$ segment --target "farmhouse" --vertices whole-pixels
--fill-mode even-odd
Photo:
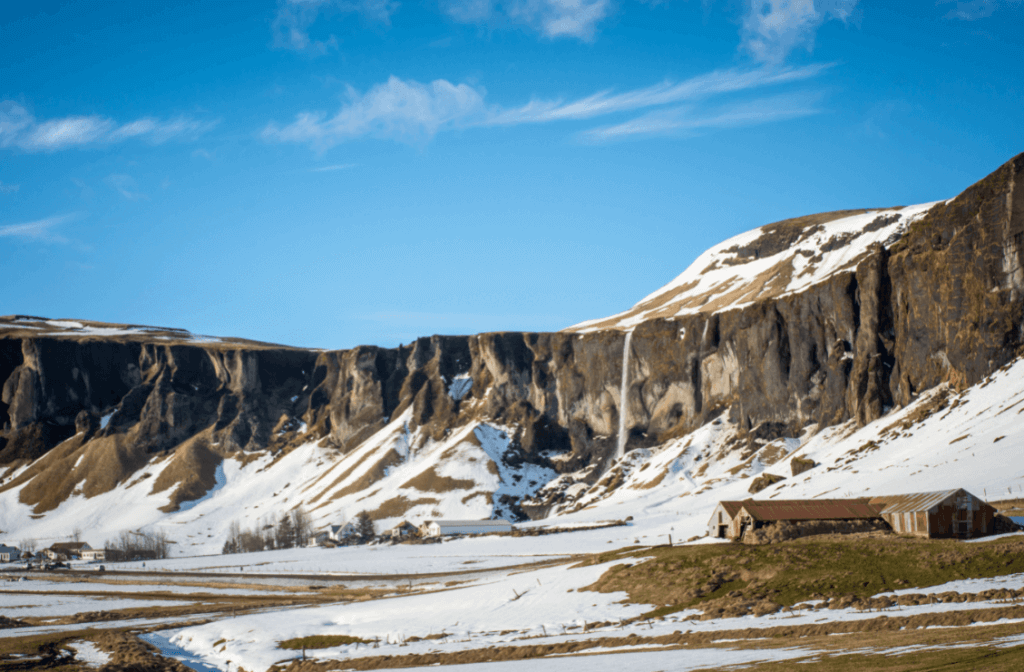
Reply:
[[[806,524],[863,521],[874,521],[881,525],[887,524],[894,532],[925,537],[971,537],[991,534],[996,531],[997,511],[991,506],[962,488],[944,491],[846,499],[768,500],[721,501],[714,510],[708,524],[708,536],[738,540],[748,532],[778,523]]]
[[[868,498],[852,499],[788,500],[745,500],[726,533],[729,539],[740,539],[747,530],[756,530],[770,523],[787,522],[878,520],[880,516],[877,508],[870,505]]]
[[[727,538],[729,528],[733,520],[739,512],[743,505],[743,501],[721,501],[714,510],[708,525],[708,537]]]
[[[326,546],[340,543],[358,534],[356,527],[352,521],[344,524],[332,525],[312,535],[308,539],[308,546]]]
[[[883,519],[898,533],[926,537],[972,537],[994,533],[996,509],[963,489],[941,491],[876,497],[870,500],[871,505],[878,509]]]
[[[391,529],[387,534],[393,538],[401,538],[410,536],[414,536],[419,532],[418,528],[407,521],[403,521]]]
[[[59,542],[44,550],[43,552],[48,559],[52,561],[59,561],[76,558],[80,557],[83,551],[92,550],[91,546],[85,542]]]
[[[511,532],[512,524],[504,520],[438,520],[436,521],[426,521],[421,528],[429,536],[441,536],[465,534],[483,534],[497,532]]]
[[[15,562],[21,559],[21,555],[20,550],[17,548],[0,544],[0,562]]]

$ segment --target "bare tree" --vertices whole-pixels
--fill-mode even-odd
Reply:
[[[294,528],[297,546],[301,546],[305,544],[312,533],[312,522],[308,514],[303,507],[300,506],[292,511],[292,523]]]
[[[37,546],[37,540],[29,538],[31,539],[24,539],[19,542],[19,549],[23,552],[35,553]]]
[[[82,538],[82,532],[81,528],[76,526],[73,530],[70,536],[71,540],[76,543],[81,542]]]

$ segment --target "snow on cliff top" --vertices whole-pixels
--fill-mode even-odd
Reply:
[[[897,240],[912,222],[921,217],[938,202],[880,210],[840,211],[807,216],[766,225],[731,238],[705,252],[674,280],[643,299],[629,310],[610,317],[587,321],[570,327],[566,331],[588,332],[609,329],[630,329],[647,320],[699,313],[715,313],[798,292],[821,282],[838,273],[853,272],[873,244],[878,243],[887,247]]]
[[[253,347],[290,347],[237,338],[227,338],[194,334],[186,330],[177,328],[122,324],[114,324],[87,320],[69,319],[51,319],[42,317],[19,315],[0,316],[0,336],[13,337],[53,337],[82,339],[91,338],[168,343],[241,345]]]

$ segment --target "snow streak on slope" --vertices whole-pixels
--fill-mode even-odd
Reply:
[[[567,330],[585,332],[609,329],[629,329],[646,320],[698,313],[713,313],[742,307],[755,302],[799,292],[838,273],[853,272],[872,244],[892,245],[912,222],[921,217],[937,202],[901,208],[865,211],[849,216],[849,212],[827,213],[767,225],[736,236],[706,251],[682,274],[623,313],[578,324]]]

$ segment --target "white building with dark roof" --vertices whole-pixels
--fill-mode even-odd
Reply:
[[[442,536],[470,534],[483,534],[499,532],[512,532],[512,524],[504,520],[435,520],[425,523],[427,535],[432,536]]]

